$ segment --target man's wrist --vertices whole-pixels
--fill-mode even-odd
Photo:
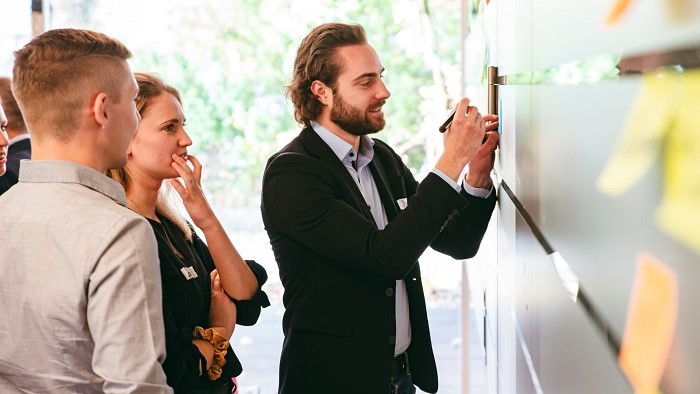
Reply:
[[[443,155],[438,160],[435,167],[454,181],[457,182],[465,166],[465,164],[451,160],[450,160]]]
[[[490,172],[485,173],[481,172],[471,172],[471,171],[465,175],[464,181],[470,186],[474,188],[488,189],[491,185],[491,181]]]

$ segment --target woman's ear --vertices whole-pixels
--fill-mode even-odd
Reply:
[[[310,88],[315,97],[324,105],[330,105],[332,101],[332,96],[333,94],[332,89],[322,82],[315,79],[312,83]]]

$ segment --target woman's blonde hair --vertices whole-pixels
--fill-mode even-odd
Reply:
[[[172,94],[182,105],[181,97],[177,89],[165,83],[157,74],[137,72],[133,74],[140,89],[136,98],[136,108],[142,117],[147,109],[152,99],[164,93]],[[192,237],[192,230],[185,220],[177,210],[171,200],[172,192],[172,186],[167,182],[163,182],[159,190],[156,202],[156,213],[175,223],[189,241]],[[108,170],[107,175],[122,185],[128,195],[131,184],[131,177],[127,168],[122,168]]]

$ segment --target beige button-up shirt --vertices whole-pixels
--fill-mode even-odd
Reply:
[[[161,364],[165,355],[161,284],[156,243],[151,227],[145,219],[125,208],[126,198],[121,186],[93,169],[67,161],[23,161],[18,184],[0,197],[0,393],[170,393]]]

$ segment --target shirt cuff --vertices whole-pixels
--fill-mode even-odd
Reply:
[[[460,185],[451,178],[442,172],[442,171],[435,167],[431,172],[437,175],[447,183],[458,193],[459,193],[460,189]]]
[[[437,175],[452,187],[455,191],[459,193],[461,188],[467,193],[475,197],[484,198],[484,199],[490,197],[491,193],[493,193],[493,183],[490,184],[489,188],[478,188],[470,186],[466,181],[462,181],[462,187],[456,182],[451,178],[435,167],[431,172]]]
[[[488,188],[478,188],[470,186],[466,181],[462,181],[462,186],[465,192],[475,197],[483,198],[485,199],[491,196],[494,189],[492,181]]]

